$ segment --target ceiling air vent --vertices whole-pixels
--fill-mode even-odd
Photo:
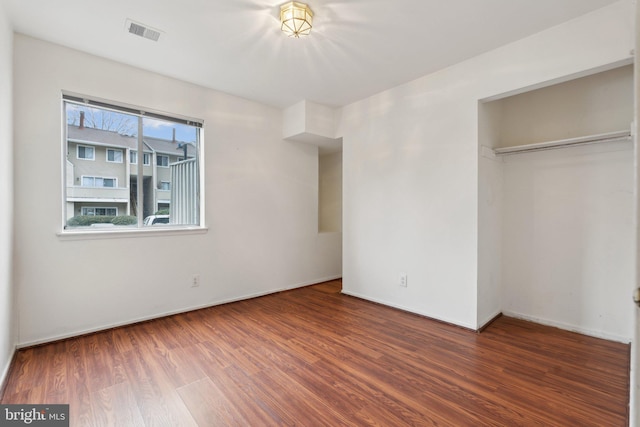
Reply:
[[[162,32],[151,28],[143,24],[132,21],[129,19],[127,19],[126,24],[126,28],[129,33],[152,40],[157,42]]]

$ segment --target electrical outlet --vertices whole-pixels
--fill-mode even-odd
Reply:
[[[400,277],[399,284],[401,287],[407,287],[407,274],[405,273],[400,273]]]
[[[199,287],[200,283],[200,277],[198,274],[194,274],[192,277],[191,283],[191,287]]]

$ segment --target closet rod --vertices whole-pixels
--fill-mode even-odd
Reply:
[[[494,149],[495,155],[500,156],[546,150],[599,143],[621,141],[631,139],[631,133],[628,129],[624,131],[620,131],[562,140],[508,147]]]

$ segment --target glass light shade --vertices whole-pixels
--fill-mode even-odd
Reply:
[[[290,2],[281,6],[280,21],[281,19],[281,28],[288,36],[297,38],[302,35],[308,35],[311,31],[313,19],[313,14],[307,4],[296,2]]]

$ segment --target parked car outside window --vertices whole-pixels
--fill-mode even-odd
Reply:
[[[143,222],[144,226],[149,226],[163,224],[169,224],[169,215],[152,215],[146,217]]]

